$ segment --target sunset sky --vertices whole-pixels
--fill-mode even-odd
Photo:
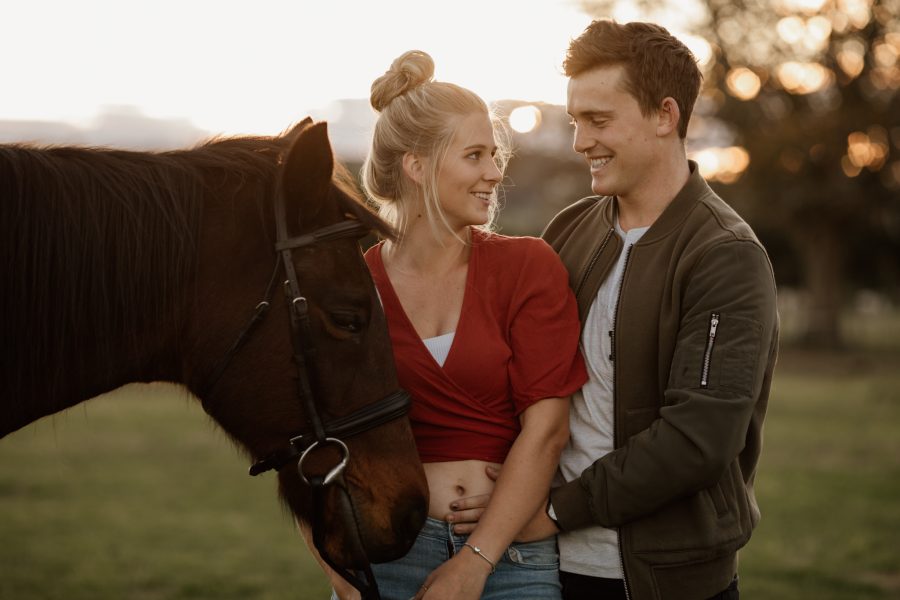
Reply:
[[[215,133],[277,133],[312,110],[326,109],[334,99],[368,97],[370,83],[403,51],[415,48],[429,52],[437,62],[436,77],[470,87],[488,100],[508,98],[565,103],[565,80],[559,69],[568,41],[579,34],[591,20],[570,0],[463,0],[426,2],[411,0],[353,1],[261,0],[254,2],[227,0],[134,0],[24,1],[0,0],[0,56],[4,57],[0,119],[65,121],[83,125],[111,106],[130,105],[150,117],[188,119],[196,126]]]

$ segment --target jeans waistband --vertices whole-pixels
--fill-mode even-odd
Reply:
[[[469,536],[466,534],[457,534],[452,531],[452,524],[445,521],[442,521],[431,517],[427,517],[425,523],[419,533],[435,537],[440,537],[457,540],[464,540]]]

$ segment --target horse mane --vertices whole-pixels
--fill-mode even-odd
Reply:
[[[396,232],[394,228],[380,217],[366,201],[364,196],[359,189],[358,183],[349,170],[341,163],[336,162],[333,179],[335,186],[344,194],[339,194],[339,202],[346,215],[359,220],[371,231],[378,233],[380,237],[392,240],[396,239]]]
[[[301,127],[276,137],[216,138],[189,150],[151,152],[75,147],[0,146],[0,271],[6,284],[0,303],[0,336],[7,350],[2,366],[3,390],[14,407],[39,396],[62,399],[76,389],[94,394],[104,390],[80,390],[81,375],[89,365],[103,364],[103,357],[126,348],[138,356],[146,342],[137,332],[159,329],[171,334],[183,325],[172,320],[196,271],[198,239],[204,197],[212,194],[235,198],[249,193],[261,202],[275,194],[281,159]],[[336,169],[335,184],[344,194],[337,194],[342,210],[379,232],[388,233],[391,228],[366,208],[343,167]],[[151,367],[174,366],[176,357],[165,356]],[[115,377],[115,373],[89,375],[93,382]]]

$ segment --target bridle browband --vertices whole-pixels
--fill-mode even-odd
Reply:
[[[312,522],[313,542],[323,560],[342,577],[361,592],[363,600],[381,600],[370,564],[364,567],[365,581],[334,562],[325,549],[322,527],[324,515],[324,493],[328,486],[335,485],[342,493],[341,502],[345,519],[351,522],[356,533],[354,543],[357,553],[365,555],[359,535],[359,520],[342,474],[349,461],[350,452],[343,440],[406,416],[410,406],[410,396],[402,388],[348,415],[323,423],[312,393],[311,371],[316,350],[309,317],[307,300],[302,294],[293,261],[293,250],[336,240],[363,237],[370,229],[357,220],[345,220],[300,236],[288,237],[283,192],[280,188],[275,198],[276,262],[263,300],[258,303],[250,320],[214,370],[206,388],[205,398],[225,372],[226,368],[257,326],[268,315],[279,272],[284,271],[284,288],[289,312],[293,357],[297,370],[298,396],[312,431],[301,432],[289,439],[286,446],[255,462],[248,471],[252,477],[269,470],[278,470],[295,461],[301,480],[311,487],[314,513]],[[341,455],[340,461],[326,475],[307,475],[304,471],[304,462],[312,451],[329,445],[337,447]]]

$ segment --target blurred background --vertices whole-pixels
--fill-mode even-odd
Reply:
[[[375,117],[367,102],[369,86],[401,52],[414,48],[427,50],[437,62],[436,77],[475,89],[508,119],[516,150],[506,175],[500,232],[536,236],[555,212],[591,191],[587,165],[572,151],[561,65],[567,44],[595,17],[655,21],[667,27],[695,52],[706,80],[688,131],[688,152],[720,194],[750,222],[770,253],[778,277],[783,343],[766,425],[764,451],[756,486],[764,518],[741,558],[742,588],[748,598],[900,598],[900,243],[900,0],[585,0],[412,2],[160,1],[5,2],[0,0],[0,143],[72,144],[151,149],[186,148],[212,136],[279,133],[308,114],[327,121],[336,153],[358,173]],[[0,439],[0,598],[326,598],[328,589],[275,496],[275,480],[254,481],[243,475],[247,461],[182,390],[163,384],[129,386]]]

